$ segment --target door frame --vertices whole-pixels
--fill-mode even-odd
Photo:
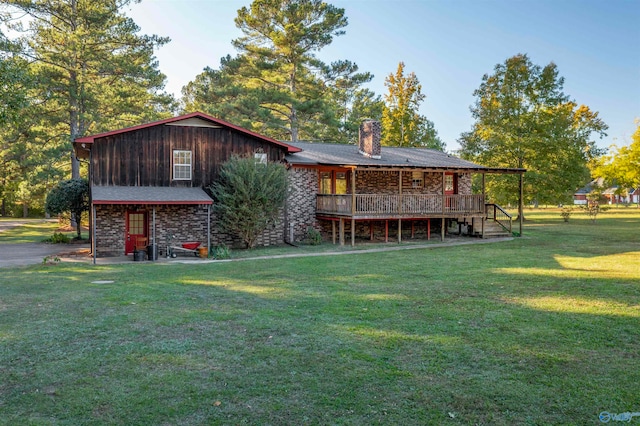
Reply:
[[[125,233],[124,237],[125,241],[125,255],[133,253],[134,249],[135,240],[131,238],[133,236],[131,235],[148,237],[149,229],[148,231],[149,218],[148,211],[143,209],[132,209],[126,211],[125,216]],[[143,233],[130,234],[130,215],[134,215],[143,214]]]

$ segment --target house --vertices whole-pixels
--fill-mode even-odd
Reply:
[[[605,187],[605,183],[603,178],[596,178],[583,187],[576,190],[573,197],[575,205],[587,205],[589,196],[596,191],[601,191]]]
[[[574,195],[574,204],[579,205],[586,205],[589,197],[592,194],[598,194],[598,198],[602,198],[600,201],[610,204],[619,204],[638,203],[639,194],[640,194],[639,188],[620,189],[617,185],[610,186],[603,178],[598,178],[593,180],[588,184],[582,188],[578,189]]]
[[[155,122],[76,139],[74,146],[76,155],[89,163],[89,178],[91,190],[91,215],[92,249],[95,256],[132,254],[138,245],[151,245],[163,250],[171,241],[198,241],[210,247],[222,243],[233,245],[238,240],[220,230],[211,207],[214,202],[207,189],[217,178],[221,165],[233,155],[254,155],[258,161],[282,162],[288,169],[290,189],[285,208],[277,224],[263,233],[257,244],[268,245],[304,240],[310,228],[322,231],[335,242],[344,243],[347,233],[354,245],[357,236],[372,239],[383,235],[387,242],[391,233],[398,242],[406,235],[411,236],[421,233],[430,239],[432,230],[444,237],[449,226],[457,224],[459,233],[483,236],[490,235],[490,223],[500,222],[510,230],[511,218],[498,206],[486,203],[484,188],[480,194],[472,194],[471,180],[472,174],[513,173],[523,176],[525,170],[487,168],[438,151],[418,148],[380,147],[380,123],[368,120],[362,124],[358,145],[325,144],[305,142],[284,143],[201,113],[192,113]]]

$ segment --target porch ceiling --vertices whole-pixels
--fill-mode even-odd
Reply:
[[[132,187],[118,186],[91,186],[92,204],[129,204],[160,205],[175,204],[173,205],[195,204],[199,205],[213,204],[213,200],[209,196],[202,188],[172,187],[148,187],[136,186]]]

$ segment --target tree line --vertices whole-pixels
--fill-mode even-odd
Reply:
[[[345,10],[319,0],[257,0],[239,10],[234,22],[243,34],[231,43],[237,54],[221,58],[217,67],[207,67],[182,89],[180,100],[164,91],[166,79],[154,55],[155,49],[171,41],[164,36],[143,34],[126,12],[134,0],[6,0],[0,8],[0,197],[3,216],[16,210],[41,209],[47,192],[60,180],[82,176],[84,166],[72,154],[71,143],[77,137],[152,121],[180,113],[198,110],[277,139],[354,143],[360,122],[366,117],[383,121],[383,144],[445,149],[433,122],[418,112],[425,96],[417,76],[401,63],[385,79],[386,95],[380,96],[365,86],[375,77],[345,58],[325,63],[316,54],[346,32],[348,21]],[[459,155],[491,167],[527,167],[527,198],[542,203],[563,201],[590,175],[587,166],[602,156],[591,136],[603,136],[607,126],[596,113],[570,99],[562,90],[563,80],[554,64],[541,67],[532,63],[526,55],[515,55],[483,77],[471,110],[475,123],[471,131],[461,134]],[[509,203],[511,181],[495,179],[487,185],[492,198]]]

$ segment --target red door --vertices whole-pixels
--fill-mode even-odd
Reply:
[[[127,211],[126,222],[125,249],[125,255],[133,252],[137,237],[147,237],[147,213],[143,211]]]
[[[446,207],[450,209],[456,204],[452,203],[452,199],[451,195],[457,194],[457,175],[453,173],[445,173],[444,178],[444,186],[446,202]]]

